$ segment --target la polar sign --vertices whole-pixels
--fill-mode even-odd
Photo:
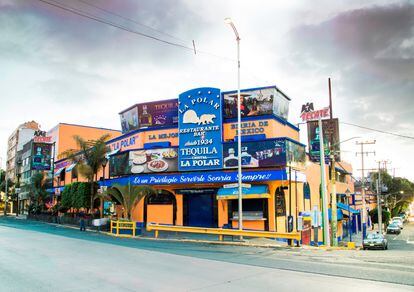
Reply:
[[[222,167],[222,108],[221,94],[220,89],[214,88],[196,88],[183,93],[179,95],[178,109],[179,131],[179,162],[178,167],[179,171],[187,171],[213,169],[221,169]]]

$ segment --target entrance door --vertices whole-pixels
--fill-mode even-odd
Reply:
[[[188,226],[203,227],[215,227],[214,210],[214,204],[216,203],[214,198],[215,196],[211,194],[192,194],[186,196],[187,200],[187,218]]]

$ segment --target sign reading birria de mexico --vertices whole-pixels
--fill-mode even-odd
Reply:
[[[179,121],[179,171],[187,171],[211,169],[222,169],[222,105],[220,89],[214,88],[197,88],[183,93],[179,95],[178,109]]]

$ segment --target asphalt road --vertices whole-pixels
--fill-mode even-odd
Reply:
[[[336,251],[332,252],[312,249],[281,249],[258,248],[146,240],[119,239],[99,234],[34,222],[0,219],[0,291],[95,291],[185,291],[202,290],[233,291],[298,291],[299,289],[307,291],[414,291],[414,279],[413,250],[368,251]],[[412,225],[405,229],[408,239],[412,236]],[[404,244],[397,239],[394,244]],[[403,283],[409,285],[399,285],[390,283]],[[412,246],[406,241],[407,248]]]
[[[399,235],[386,235],[388,242],[389,249],[393,250],[404,251],[414,251],[414,222],[409,222],[411,223],[404,224],[404,227]]]

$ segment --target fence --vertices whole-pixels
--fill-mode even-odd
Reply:
[[[115,220],[111,220],[110,225],[110,233],[118,237],[135,237],[136,235],[136,222]]]
[[[295,232],[289,233],[274,232],[266,231],[244,230],[232,229],[212,228],[194,227],[165,225],[148,223],[147,226],[147,231],[153,231],[156,233],[154,235],[157,239],[160,231],[181,232],[188,233],[209,234],[218,235],[220,241],[222,241],[224,235],[233,236],[257,237],[268,238],[281,238],[289,240],[295,240],[300,241],[301,237],[300,233]]]

